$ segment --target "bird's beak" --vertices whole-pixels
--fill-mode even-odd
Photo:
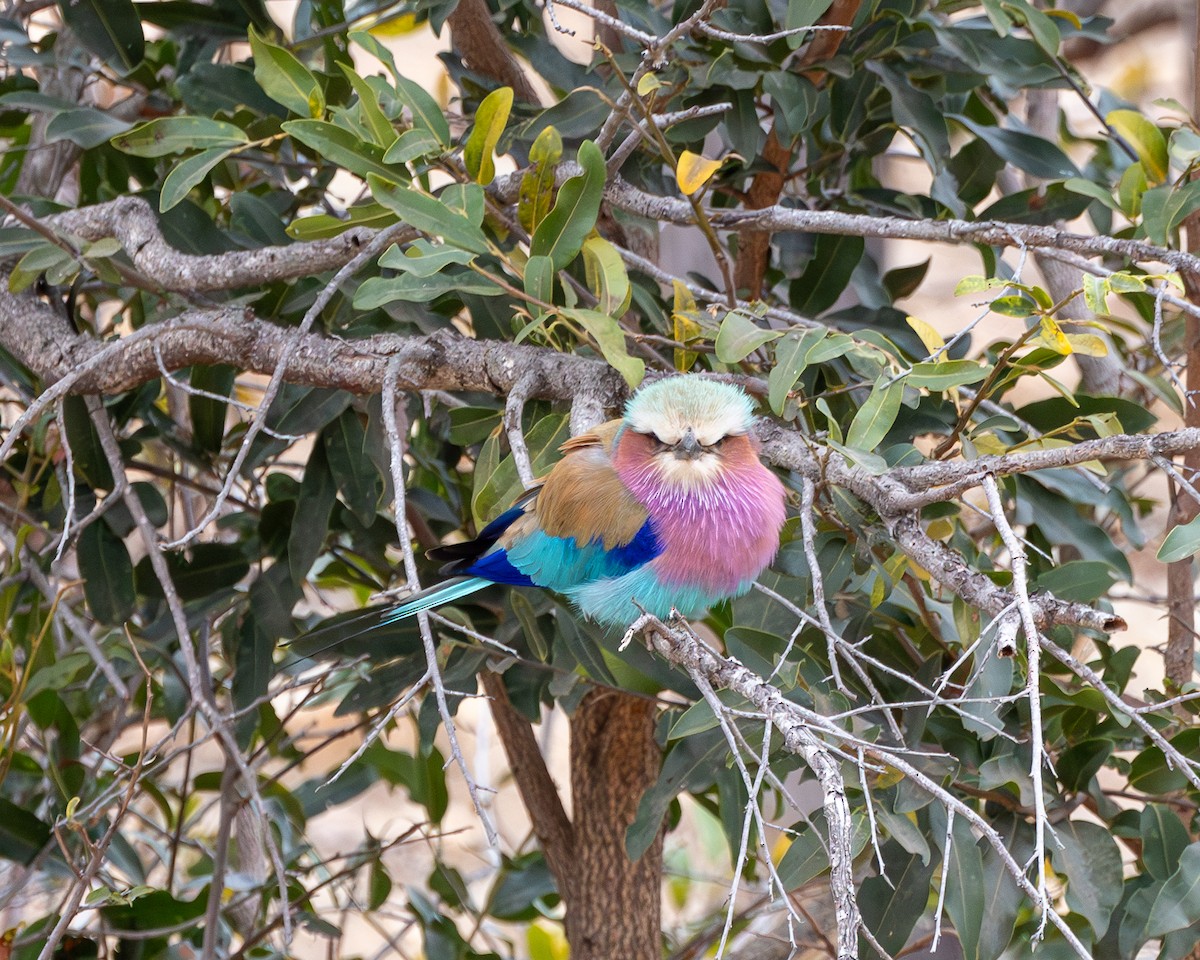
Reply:
[[[688,427],[685,431],[681,439],[675,446],[673,452],[677,459],[698,459],[704,452],[702,445],[698,441],[692,428]]]

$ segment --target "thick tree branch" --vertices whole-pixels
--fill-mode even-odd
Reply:
[[[876,476],[834,451],[816,450],[799,435],[767,422],[758,429],[768,460],[818,482],[832,482],[866,501],[884,518],[900,549],[937,581],[993,616],[1013,603],[1012,595],[972,569],[959,554],[924,534],[915,511],[924,503],[949,498],[989,474],[1004,475],[1072,465],[1099,458],[1148,459],[1200,448],[1200,430],[1185,430],[1150,436],[1118,436],[1089,441],[1067,448],[1027,452],[958,463],[933,463]],[[617,408],[627,394],[624,381],[600,360],[557,353],[548,349],[439,333],[426,337],[379,336],[352,343],[315,334],[303,335],[288,364],[288,381],[367,394],[379,391],[389,360],[396,358],[399,387],[408,390],[476,391],[506,396],[524,382],[535,384],[528,397],[566,402],[584,393],[596,407]],[[31,297],[0,293],[0,342],[46,382],[69,378],[59,392],[116,393],[161,376],[162,363],[170,370],[198,363],[231,363],[246,371],[273,373],[295,331],[253,319],[241,311],[191,311],[134,335],[126,348],[62,329],[66,324],[50,307]],[[1122,618],[1084,605],[1041,596],[1032,601],[1038,626],[1062,623],[1104,631],[1124,629]]]
[[[142,197],[126,196],[107,203],[81,208],[46,218],[44,223],[55,231],[91,241],[112,237],[120,242],[138,270],[154,280],[165,290],[184,293],[233,289],[307,276],[342,266],[368,245],[376,231],[363,228],[352,228],[331,239],[203,256],[184,254],[164,240],[157,216]]]
[[[480,675],[483,687],[490,699],[491,711],[508,759],[511,772],[549,867],[559,887],[559,891],[569,910],[575,896],[576,851],[573,827],[563,807],[557,786],[549,772],[529,721],[512,707],[503,678],[485,669]]]
[[[529,104],[540,105],[540,98],[516,57],[512,54],[493,18],[485,0],[460,0],[448,18],[455,49],[469,68],[502,84],[512,87],[516,98]]]

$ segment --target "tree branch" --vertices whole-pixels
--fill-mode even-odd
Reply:
[[[229,290],[307,276],[342,266],[368,245],[378,231],[365,228],[353,228],[329,239],[202,256],[185,254],[168,244],[164,237],[157,216],[142,197],[126,196],[107,203],[81,208],[46,218],[43,222],[56,231],[90,241],[111,237],[119,241],[139,271],[156,281],[163,290],[183,293],[205,291]]]

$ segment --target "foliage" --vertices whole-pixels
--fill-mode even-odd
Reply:
[[[0,251],[8,278],[0,320],[5,435],[0,594],[0,859],[0,909],[21,960],[70,935],[155,960],[190,944],[208,956],[285,955],[292,935],[340,942],[351,914],[431,957],[564,956],[558,886],[537,846],[507,833],[486,870],[465,867],[446,835],[461,779],[446,720],[473,711],[481,671],[499,675],[516,712],[532,723],[605,684],[659,697],[663,767],[625,838],[632,856],[650,848],[659,830],[719,830],[724,869],[769,902],[729,914],[734,935],[777,910],[782,938],[804,936],[793,901],[827,902],[831,828],[825,812],[783,802],[808,769],[738,688],[720,692],[636,642],[622,651],[552,596],[490,589],[434,618],[435,671],[415,621],[364,636],[330,616],[405,582],[397,519],[421,549],[482,527],[552,464],[572,428],[562,402],[577,394],[609,408],[652,371],[721,372],[747,385],[794,445],[767,447],[795,494],[791,522],[764,587],[709,615],[729,655],[829,725],[812,727],[845,779],[865,958],[929,940],[935,924],[971,958],[1079,956],[1184,958],[1200,940],[1197,742],[1191,671],[1157,688],[1133,676],[1156,656],[1099,628],[1135,580],[1130,555],[1163,532],[1146,478],[1200,443],[1185,436],[1170,451],[1118,445],[1185,412],[1176,362],[1186,349],[1185,260],[1145,246],[1179,249],[1181,225],[1200,208],[1200,132],[1176,104],[1149,111],[1098,88],[1088,102],[1103,122],[1032,130],[1013,106],[1024,95],[1076,96],[1082,82],[1063,45],[1103,35],[1108,21],[1017,0],[861,0],[845,33],[813,32],[830,2],[617,3],[587,65],[565,57],[551,17],[530,0],[492,4],[500,67],[518,53],[543,80],[544,105],[525,100],[484,57],[456,46],[470,3],[305,0],[282,32],[261,0],[158,4],[86,0],[56,7],[66,29],[36,30],[50,11],[4,22]],[[908,236],[976,243],[979,275],[963,276],[949,314],[1005,317],[1000,339],[972,337],[973,323],[909,316],[903,304],[929,280],[929,261],[885,271],[875,237]],[[723,943],[724,903],[693,876],[709,864],[677,845],[668,856],[676,915],[663,932],[670,953]],[[407,799],[403,822],[331,856],[313,826],[379,786]],[[421,85],[385,45],[397,27],[451,35],[452,102]],[[455,336],[540,348],[500,358],[565,357],[572,381],[507,367],[504,382],[465,368],[448,345]],[[172,253],[157,261],[149,232],[133,241],[93,210],[130,195],[146,200]],[[1077,270],[1066,288],[1030,275],[1055,244],[1036,230],[1076,219],[1095,247],[1061,246]],[[687,275],[658,268],[660,220],[693,223]],[[1196,519],[1171,529],[1158,560],[1189,564],[1200,542]],[[903,186],[883,157],[901,145],[923,163],[927,187]],[[222,266],[263,251],[257,274],[221,283]],[[1045,643],[1015,644],[1023,614],[1038,615]],[[363,747],[341,767],[319,748],[342,739]],[[334,274],[377,237],[389,240],[334,284]],[[56,336],[20,324],[48,304]],[[381,371],[404,391],[394,427]]]

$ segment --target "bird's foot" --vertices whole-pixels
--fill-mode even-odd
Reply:
[[[629,645],[637,634],[641,632],[644,628],[652,623],[658,622],[657,618],[651,614],[643,612],[630,626],[623,636],[618,646],[618,652],[623,652]]]

